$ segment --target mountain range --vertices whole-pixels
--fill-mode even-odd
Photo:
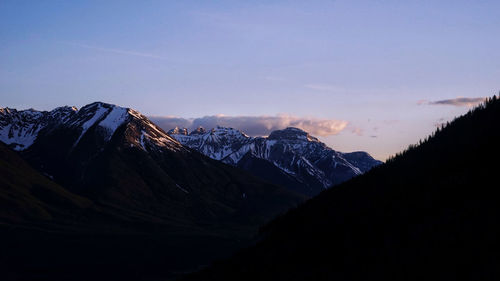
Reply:
[[[419,142],[381,164],[363,152],[345,153],[336,152],[302,130],[291,128],[275,131],[267,137],[250,137],[235,129],[218,127],[206,132],[202,127],[190,133],[186,130],[174,129],[169,134],[134,109],[98,102],[80,108],[62,107],[49,111],[0,109],[0,272],[5,280],[217,280],[498,280],[500,212],[496,159],[500,159],[500,100],[494,97]],[[326,171],[334,171],[331,178],[326,177]],[[348,171],[342,179],[340,171]]]
[[[243,169],[257,176],[279,185],[285,186],[290,189],[308,196],[313,196],[326,189],[361,174],[382,163],[382,162],[374,159],[367,153],[362,151],[349,153],[335,151],[306,132],[300,129],[291,127],[271,132],[268,137],[251,137],[236,129],[219,126],[210,130],[200,127],[189,133],[186,128],[181,129],[177,127],[168,131],[168,134],[184,145],[194,149],[212,158]]]
[[[145,116],[134,110],[96,101],[79,109],[72,107],[62,107],[49,111],[0,109],[0,129],[2,172],[0,196],[0,233],[3,239],[0,267],[10,269],[20,266],[14,273],[31,280],[35,276],[25,276],[45,262],[42,253],[50,252],[55,264],[61,263],[68,267],[88,267],[92,273],[104,264],[115,266],[116,253],[122,253],[128,263],[148,267],[157,265],[150,273],[160,270],[166,275],[195,268],[217,256],[229,253],[232,248],[247,244],[263,223],[304,201],[306,197],[279,186],[271,184],[237,168],[212,159],[184,146],[153,123]],[[122,270],[121,275],[130,279],[144,271],[131,267]],[[109,253],[100,257],[93,256],[100,247],[109,247]],[[60,243],[77,241],[75,248],[60,247]],[[201,242],[211,244],[204,250],[199,249]],[[110,242],[109,235],[113,236],[120,243]],[[48,280],[65,277],[49,275]],[[157,266],[161,262],[168,263],[166,267]],[[13,258],[23,256],[22,262]],[[91,277],[81,275],[84,280]],[[131,250],[123,254],[123,249]]]
[[[0,109],[0,139],[16,151],[36,169],[71,192],[84,196],[107,206],[131,209],[157,218],[162,216],[168,220],[174,215],[177,222],[183,219],[190,222],[196,222],[214,219],[218,221],[250,219],[263,215],[268,212],[275,213],[303,200],[302,197],[277,186],[270,185],[239,170],[206,157],[184,146],[172,138],[143,115],[133,109],[98,102],[87,105],[78,110],[74,107],[62,107],[46,112],[31,110],[20,111],[9,109]]]

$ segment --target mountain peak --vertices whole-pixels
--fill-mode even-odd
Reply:
[[[172,135],[188,135],[188,132],[187,128],[182,128],[182,129],[176,126],[175,128],[168,131],[167,134]]]
[[[128,110],[128,108],[124,108],[116,105],[102,102],[97,101],[86,105],[82,107],[79,111],[80,112],[95,112],[109,110],[115,109],[115,108],[123,110]]]
[[[295,127],[287,127],[287,128],[280,130],[273,131],[268,137],[269,140],[299,140],[315,142],[319,142],[318,138],[313,137],[303,130]]]
[[[93,102],[84,106],[85,107],[101,106],[106,107],[118,107],[117,105],[103,102],[99,101],[94,101],[96,102]]]
[[[197,135],[206,133],[206,130],[201,126],[198,127],[193,131],[188,135]]]
[[[230,127],[226,127],[220,126],[218,125],[217,127],[210,130],[210,134],[221,135],[242,136],[246,137],[244,138],[249,138],[249,136],[237,129]]]
[[[74,106],[69,106],[65,105],[67,106],[62,106],[58,107],[51,111],[70,111],[77,112],[78,110],[78,108]]]
[[[32,109],[17,111],[18,110],[8,108],[0,110],[0,140],[7,144],[15,150],[24,150],[31,146],[37,138],[39,133],[48,130],[42,130],[49,127],[48,131],[61,126],[70,131],[76,136],[73,145],[73,149],[77,147],[82,139],[90,132],[90,134],[96,134],[100,137],[91,137],[94,139],[99,139],[105,143],[109,142],[119,128],[125,125],[136,132],[128,131],[129,136],[126,138],[129,144],[146,149],[148,147],[167,147],[173,150],[178,150],[182,147],[176,140],[171,138],[160,128],[153,123],[145,116],[136,110],[102,102],[94,102],[84,106],[79,110],[75,107],[65,106],[56,108],[51,111],[39,111]],[[146,145],[150,143],[153,145]]]

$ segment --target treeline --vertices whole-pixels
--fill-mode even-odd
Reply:
[[[491,96],[493,97],[488,97],[484,102],[476,106],[467,112],[466,114],[459,117],[455,117],[452,122],[448,121],[444,124],[444,123],[437,127],[435,131],[425,138],[420,140],[417,144],[411,144],[404,150],[395,154],[394,156],[389,157],[386,161],[386,163],[391,163],[398,160],[405,155],[413,153],[418,153],[418,148],[423,145],[428,145],[433,142],[434,138],[437,137],[448,134],[447,130],[448,131],[453,131],[460,130],[465,124],[465,120],[470,119],[477,119],[477,115],[479,115],[487,108],[494,111],[499,105],[499,98],[495,95]]]

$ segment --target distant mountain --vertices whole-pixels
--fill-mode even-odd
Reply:
[[[19,111],[15,109],[5,108],[0,108],[0,141],[4,142],[14,149],[20,151],[25,149],[32,145],[41,130],[48,128],[53,128],[64,122],[78,110],[74,107],[59,107],[49,112],[45,111],[39,111],[32,109]]]
[[[115,260],[122,260],[121,264],[131,263],[140,267],[122,268],[119,275],[136,280],[139,276],[172,270],[181,271],[189,270],[248,242],[255,234],[261,224],[303,201],[306,197],[261,180],[239,169],[209,158],[179,143],[137,111],[99,102],[77,109],[73,107],[63,107],[48,111],[0,109],[0,140],[6,144],[1,146],[0,215],[0,241],[19,241],[15,243],[1,243],[0,270],[7,260],[9,272],[13,270],[25,279],[35,279],[22,274],[32,274],[40,267],[56,274],[63,268],[103,272],[114,273]],[[45,252],[53,253],[53,264],[48,264],[40,255]],[[103,275],[80,276],[82,280],[110,279]],[[60,246],[68,244],[72,246],[76,247],[72,253]],[[58,277],[48,279],[68,280],[68,276]],[[93,257],[98,251],[103,257]],[[105,233],[112,233],[111,241]],[[110,265],[108,269],[99,268],[104,265]],[[93,233],[90,237],[81,233]],[[103,247],[110,251],[100,252]]]
[[[500,200],[498,173],[500,154],[500,100],[494,97],[482,105],[437,131],[430,137],[363,175],[324,192],[262,228],[262,240],[253,247],[243,250],[230,259],[216,263],[211,267],[183,280],[427,280],[498,280],[500,276],[499,266]]]
[[[363,173],[383,162],[373,159],[367,152],[341,153],[330,148],[316,138],[301,129],[289,127],[283,130],[274,131],[267,137],[251,137],[236,129],[231,128],[219,127],[207,131],[201,127],[190,133],[185,129],[174,128],[167,133],[186,146],[197,150],[213,159],[219,160],[225,163],[242,168],[257,176],[265,179],[273,183],[285,186],[293,190],[309,196],[313,196],[333,185],[338,184]]]

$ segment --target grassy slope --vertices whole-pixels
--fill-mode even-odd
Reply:
[[[2,208],[0,211],[0,219],[5,222],[8,221],[14,223],[34,221],[51,221],[57,219],[73,219],[82,213],[86,209],[93,207],[93,203],[89,200],[69,192],[65,189],[39,173],[33,169],[13,151],[0,142],[0,204]]]

